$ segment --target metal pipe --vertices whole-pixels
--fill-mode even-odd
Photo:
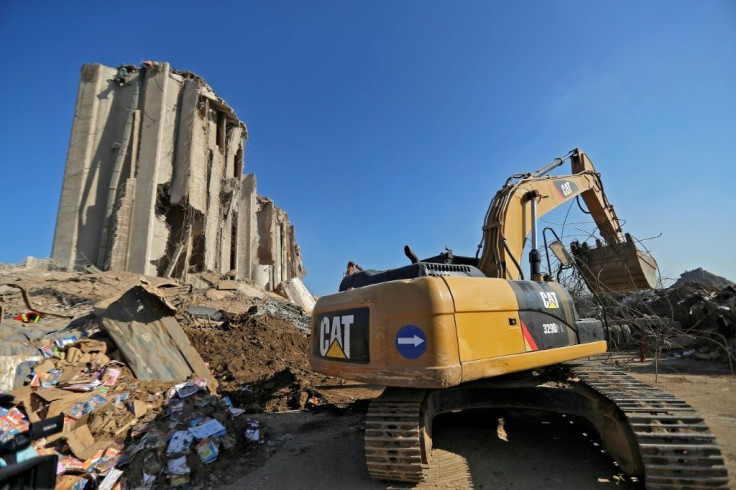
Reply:
[[[537,229],[537,205],[536,200],[539,195],[539,191],[532,191],[526,194],[530,201],[531,207],[531,240],[532,238],[531,248],[529,255],[530,264],[531,272],[530,270],[531,279],[536,281],[541,280],[541,259],[539,255],[539,251],[537,249],[538,244]]]
[[[544,175],[563,164],[565,160],[569,158],[575,150],[571,150],[573,151],[568,152],[565,156],[556,158],[556,159],[531,174],[532,177],[539,177]]]
[[[532,249],[537,249],[537,227],[536,223],[537,219],[537,208],[536,197],[538,193],[535,191],[529,193],[528,196],[530,197],[531,209],[531,221]]]

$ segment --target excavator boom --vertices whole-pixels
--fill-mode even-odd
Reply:
[[[522,267],[522,254],[527,239],[537,219],[566,202],[579,197],[584,201],[603,239],[594,249],[583,245],[572,248],[579,268],[594,291],[601,292],[649,289],[655,286],[657,281],[657,263],[651,256],[637,249],[630,236],[624,234],[614,209],[605,195],[600,177],[587,155],[578,148],[535,172],[514,176],[497,192],[488,210],[483,230],[483,250],[478,267],[486,276],[513,279],[524,278]],[[572,175],[550,176],[545,174],[569,158],[572,165]]]

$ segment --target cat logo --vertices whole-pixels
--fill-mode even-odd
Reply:
[[[555,309],[559,308],[559,303],[555,292],[540,292],[540,295],[545,308],[550,309]]]
[[[350,359],[350,331],[354,321],[354,315],[333,316],[331,320],[326,316],[322,318],[319,329],[319,344],[320,352],[323,357],[327,357],[343,359]]]
[[[554,185],[557,190],[559,194],[562,198],[566,199],[578,192],[578,188],[574,182],[563,180],[559,181],[554,181]]]

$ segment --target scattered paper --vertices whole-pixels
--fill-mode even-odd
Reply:
[[[122,475],[124,471],[114,468],[109,471],[107,475],[99,485],[98,490],[112,490],[115,485]]]
[[[169,418],[174,421],[179,422],[180,418],[183,414],[184,404],[183,400],[179,399],[171,399],[169,406]]]
[[[181,457],[174,459],[168,461],[168,472],[171,477],[171,486],[179,486],[186,485],[189,481],[190,468],[186,465],[186,456],[181,456]]]
[[[143,475],[142,481],[142,485],[146,488],[148,488],[152,487],[156,479],[156,475],[151,475],[144,472]]]
[[[86,403],[84,413],[91,413],[95,411],[99,406],[103,405],[107,401],[105,397],[99,394],[94,394]]]
[[[54,352],[51,346],[45,346],[40,349],[45,359],[46,358],[50,358],[54,357]]]
[[[101,384],[99,380],[94,380],[87,383],[80,383],[64,386],[65,390],[81,392],[85,392],[94,390],[98,386]]]
[[[72,406],[69,410],[67,415],[75,419],[79,419],[83,416],[85,412],[86,404],[84,403],[79,402]]]
[[[121,373],[121,369],[111,368],[107,370],[107,372],[109,374],[109,378],[102,385],[110,387],[115,385]]]
[[[212,419],[196,427],[190,428],[188,430],[195,438],[199,440],[207,438],[207,437],[225,435],[226,433],[226,429],[220,422],[215,419]]]
[[[182,430],[174,433],[170,440],[167,450],[168,455],[174,454],[187,453],[193,440],[193,435],[187,431]]]
[[[175,385],[176,392],[180,398],[185,398],[190,396],[194,394],[200,390],[200,387],[193,382],[187,382]]]
[[[56,482],[55,490],[83,490],[87,484],[88,480],[81,476],[71,475],[61,475],[57,477]]]
[[[233,417],[236,417],[244,413],[245,413],[245,409],[240,408],[230,407],[229,410]]]
[[[78,340],[76,336],[70,336],[72,337],[68,337],[56,340],[56,345],[61,349],[63,349],[66,345],[70,345],[74,343]]]
[[[57,465],[57,475],[64,473],[68,471],[80,472],[84,472],[84,462],[76,458],[70,456],[59,458]]]

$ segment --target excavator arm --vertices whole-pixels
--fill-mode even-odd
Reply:
[[[535,232],[535,223],[540,217],[559,206],[579,196],[583,199],[605,243],[600,243],[598,248],[579,247],[574,250],[578,266],[597,292],[607,289],[619,291],[651,288],[656,284],[657,266],[653,258],[637,249],[630,237],[624,234],[613,207],[605,195],[600,177],[588,156],[579,149],[575,149],[565,156],[557,159],[536,172],[515,175],[496,193],[487,213],[483,231],[483,251],[478,266],[486,276],[513,279],[524,277],[522,251],[531,231]],[[551,176],[546,174],[569,158],[573,169],[571,175]],[[533,246],[537,240],[533,235]]]

